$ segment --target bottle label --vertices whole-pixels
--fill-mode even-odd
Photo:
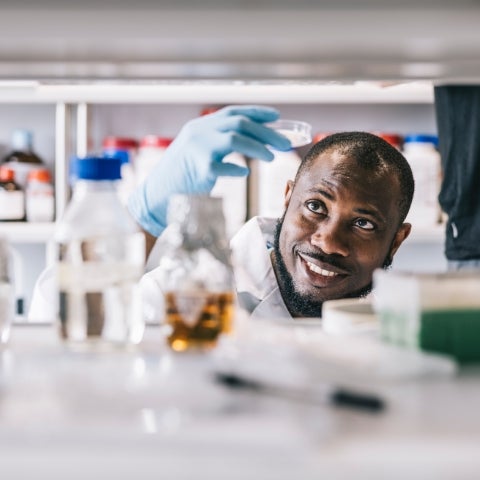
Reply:
[[[53,221],[54,215],[54,198],[52,193],[43,193],[27,193],[26,204],[26,210],[27,220],[33,222],[49,222]]]
[[[24,191],[0,191],[0,220],[20,220],[24,218],[25,212]]]

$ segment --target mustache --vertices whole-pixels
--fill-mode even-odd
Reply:
[[[308,257],[310,258],[339,269],[347,273],[351,273],[351,269],[347,266],[345,264],[338,256],[334,255],[329,255],[322,252],[317,251],[301,250],[297,250],[297,253],[301,253],[304,257]]]

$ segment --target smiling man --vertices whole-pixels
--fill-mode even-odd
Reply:
[[[231,241],[237,264],[242,267],[236,281],[240,301],[254,316],[301,317],[321,316],[321,308],[324,301],[342,298],[360,297],[369,293],[372,286],[372,274],[375,269],[389,266],[397,249],[410,233],[411,225],[404,222],[413,196],[414,182],[410,167],[399,151],[377,136],[362,132],[347,132],[331,135],[313,146],[300,165],[295,181],[289,181],[286,190],[284,216],[275,224],[272,220],[257,217],[250,220]],[[263,243],[267,245],[263,253],[253,246]]]
[[[372,281],[372,273],[377,268],[389,266],[397,249],[410,233],[411,225],[403,222],[410,206],[414,187],[412,174],[408,163],[397,150],[376,136],[361,132],[347,132],[333,135],[316,144],[305,157],[295,180],[288,183],[285,202],[286,210],[276,229],[272,261],[281,294],[288,310],[294,316],[319,316],[324,301],[333,299],[362,296],[370,292]]]
[[[377,136],[361,132],[348,132],[331,135],[313,146],[302,162],[295,178],[286,185],[285,212],[281,219],[255,217],[249,220],[231,240],[238,304],[254,317],[282,318],[320,316],[323,302],[334,299],[364,296],[371,290],[373,270],[391,265],[394,254],[410,232],[411,225],[404,222],[413,196],[414,184],[410,167],[399,151]],[[276,109],[260,106],[230,106],[191,121],[185,125],[146,180],[129,198],[129,211],[146,233],[149,249],[165,229],[169,198],[174,194],[209,194],[219,176],[246,176],[248,168],[228,162],[228,154],[234,151],[255,159],[270,161],[275,157],[270,149],[285,150],[291,148],[289,140],[266,125],[280,116]],[[52,271],[47,269],[37,282],[29,318],[52,318],[55,294]],[[142,278],[148,320],[157,321],[164,308],[159,282],[153,269]]]

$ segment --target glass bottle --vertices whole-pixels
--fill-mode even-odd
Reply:
[[[55,237],[58,246],[57,281],[59,296],[58,313],[62,338],[75,345],[87,344],[104,345],[126,345],[139,343],[143,337],[144,325],[140,292],[138,282],[143,272],[145,253],[145,237],[121,203],[116,190],[116,184],[120,178],[121,163],[120,158],[86,157],[74,159],[72,166],[76,179],[72,198],[56,230]]]
[[[45,164],[41,157],[33,150],[33,135],[31,131],[26,129],[17,129],[13,131],[11,141],[11,150],[3,159],[2,163],[13,169],[15,172],[15,179],[22,189],[26,188],[28,174],[31,170],[45,167]]]
[[[170,201],[168,212],[168,226],[162,239],[163,251],[157,272],[159,281],[164,293],[166,322],[171,328],[167,341],[171,348],[176,351],[211,349],[216,345],[221,334],[232,331],[235,298],[233,276],[222,205],[222,199],[200,195],[175,195]]]
[[[15,171],[7,165],[0,165],[0,221],[21,221],[25,220],[25,193],[15,180]]]

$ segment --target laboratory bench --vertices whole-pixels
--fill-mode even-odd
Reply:
[[[328,336],[315,324],[276,325],[266,323],[250,324],[237,334],[223,338],[215,349],[205,353],[174,353],[166,346],[164,328],[149,324],[141,344],[126,350],[97,351],[73,349],[61,342],[53,324],[14,324],[9,343],[0,350],[0,439],[1,477],[7,479],[165,478],[176,479],[341,479],[345,478],[392,479],[478,479],[480,468],[480,374],[476,367],[458,368],[450,359],[380,346],[373,338]],[[325,401],[329,396],[312,396],[311,383],[327,393],[334,383],[371,393],[386,403],[383,410],[358,409]],[[231,388],[217,381],[219,373],[232,372],[268,385],[269,380],[279,388]],[[289,389],[298,391],[304,395],[288,395]]]

